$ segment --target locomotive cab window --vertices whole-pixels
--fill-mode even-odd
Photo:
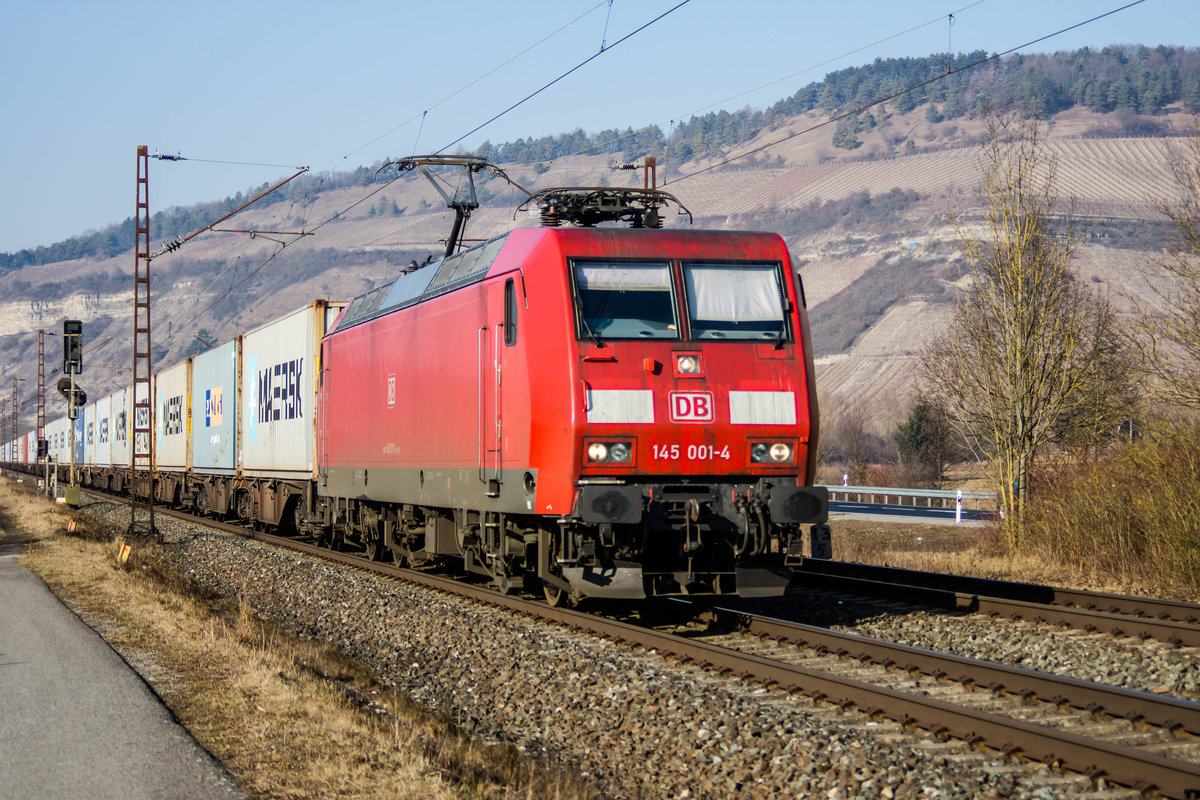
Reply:
[[[580,339],[678,339],[679,334],[669,266],[667,262],[602,262],[589,261],[573,263],[578,335]]]
[[[684,263],[683,272],[691,334],[694,339],[763,340],[786,341],[788,333],[784,297],[777,264]]]

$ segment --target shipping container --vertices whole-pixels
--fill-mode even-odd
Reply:
[[[58,463],[70,463],[70,452],[68,448],[68,420],[65,416],[58,418],[47,424],[46,431],[49,442],[49,455]]]
[[[85,406],[80,412],[80,417],[83,421],[84,443],[82,459],[79,463],[83,465],[94,466],[97,462],[96,456],[97,442],[97,403],[93,402]]]
[[[95,464],[100,467],[106,467],[111,466],[112,430],[112,421],[111,414],[112,396],[108,395],[98,400],[96,404],[96,447]]]
[[[129,399],[131,395],[132,387],[126,387],[113,393],[110,398],[111,466],[127,468],[130,464],[130,451],[129,444],[131,425],[131,412]]]
[[[191,384],[191,463],[194,473],[233,475],[237,470],[236,447],[237,417],[240,409],[237,400],[239,338],[193,358]]]
[[[138,470],[148,469],[150,465],[146,459],[150,451],[151,443],[149,437],[152,432],[150,389],[146,384],[136,384],[129,389],[130,402],[129,407],[130,430],[129,434],[130,448],[129,458],[138,457]],[[134,428],[140,428],[151,432],[134,433]]]
[[[315,378],[320,367],[317,363],[321,339],[345,304],[318,300],[242,337],[241,422],[239,455],[242,475],[254,477],[283,477],[315,479]]]
[[[191,417],[190,412],[192,359],[186,360],[159,373],[155,378],[155,459],[157,470],[184,471],[189,467]]]
[[[85,454],[85,426],[84,409],[80,409],[77,417],[74,422],[74,463],[78,466],[84,464]],[[70,450],[68,450],[68,461],[70,458]]]

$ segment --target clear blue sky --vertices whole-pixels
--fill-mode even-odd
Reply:
[[[1129,0],[874,0],[831,2],[804,0],[692,0],[617,46],[618,40],[675,6],[680,0],[490,0],[293,2],[212,0],[206,3],[58,0],[20,3],[8,0],[0,8],[0,92],[4,111],[0,137],[4,182],[0,203],[0,252],[46,244],[133,216],[137,145],[199,159],[347,169],[384,158],[439,150],[599,50],[603,39],[612,48],[572,75],[462,142],[460,147],[574,130],[659,124],[720,108],[763,107],[832,70],[887,57],[973,50],[1003,51],[1123,5]],[[1139,5],[1028,49],[1039,52],[1123,43],[1200,45],[1200,0],[1146,0]],[[284,169],[151,161],[150,210],[220,198],[289,173]]]

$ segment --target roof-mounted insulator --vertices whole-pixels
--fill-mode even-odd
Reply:
[[[565,223],[583,227],[592,227],[602,222],[627,221],[632,228],[662,228],[663,222],[660,208],[674,204],[678,209],[678,214],[687,216],[690,225],[693,216],[674,196],[664,191],[653,189],[598,187],[563,187],[543,190],[535,193],[518,207],[517,211],[536,209],[543,227],[557,227]]]

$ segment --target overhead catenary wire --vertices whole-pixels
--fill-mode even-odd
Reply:
[[[994,55],[951,70],[945,74],[909,87],[886,97],[761,146],[679,177],[669,183],[675,183],[734,162],[793,138],[834,123],[906,93],[929,85],[946,76],[970,69],[1100,19],[1144,2],[1144,0],[1136,0],[1125,5]],[[687,4],[691,0],[684,0],[675,6],[621,38],[611,46],[603,47],[599,53],[594,54],[577,65],[488,120],[442,148],[448,149],[502,116],[508,113],[578,70],[608,50],[612,49]],[[501,68],[607,3],[611,14],[611,2],[603,0],[590,9],[532,45],[432,106],[413,118],[421,117],[422,122],[430,109],[435,108]],[[190,324],[212,308],[236,289],[252,278],[282,253],[291,243],[282,243],[266,259],[235,281],[215,299],[191,317],[184,325]],[[348,212],[381,192],[397,180],[399,176],[373,189],[350,205],[336,212],[310,230],[315,233]],[[871,44],[851,50],[836,58],[842,58],[947,18],[945,14],[879,40]],[[747,91],[754,91],[824,65],[835,59],[831,59]],[[605,143],[591,145],[578,152],[586,152],[626,138],[628,134]],[[954,11],[951,15],[965,11],[986,1],[977,0]],[[381,136],[347,154],[343,159],[382,138]],[[636,134],[655,126],[646,126],[632,133]],[[250,164],[252,162],[221,162]],[[319,183],[325,182],[323,176]]]
[[[864,45],[849,50],[768,82],[743,91],[681,115],[676,115],[675,119],[682,120],[713,108],[727,104],[732,101],[836,62],[943,21],[947,15],[940,15],[931,19]],[[954,11],[949,15],[958,14],[987,2],[987,0],[977,0]]]
[[[403,122],[348,152],[336,162],[340,163],[369,146],[378,142],[393,133],[425,116],[429,112],[439,107],[497,72],[594,12],[611,0],[602,0],[574,18],[501,63],[490,69],[456,90],[424,109],[421,114],[415,114]]]
[[[606,53],[617,47],[676,11],[691,2],[691,0],[682,0],[681,2],[622,37],[611,45],[590,56],[575,66],[545,84],[533,92],[456,139],[434,152],[442,153],[485,127],[509,113]]]
[[[979,66],[996,61],[1005,56],[1141,4],[1147,0],[1134,0],[1127,4],[1005,50],[958,67],[948,68],[947,72],[913,85],[820,122],[778,138],[772,141],[681,176],[672,181],[664,181],[663,185],[672,184],[706,173],[769,149],[782,143],[854,116],[876,106],[935,83],[955,74],[973,69]]]
[[[1135,0],[1130,3],[993,55],[950,70],[943,74],[901,90],[890,95],[760,146],[681,176],[672,181],[664,181],[663,185],[676,183],[734,162],[775,146],[781,143],[837,122],[905,94],[932,84],[949,76],[981,65],[1140,4],[1146,0]],[[606,51],[610,50],[691,1],[683,1],[620,39],[604,51],[593,55],[492,118],[445,146],[442,150],[451,147],[576,71]],[[233,284],[220,296],[198,312],[185,324],[189,324],[211,308],[256,274],[292,243],[285,243],[240,280]],[[311,230],[315,232],[385,189],[397,180],[397,176],[331,216]],[[943,20],[944,16],[939,17],[878,41],[883,42],[933,23]],[[960,13],[987,0],[976,0],[953,13]],[[858,52],[865,48],[857,48],[848,53]]]

